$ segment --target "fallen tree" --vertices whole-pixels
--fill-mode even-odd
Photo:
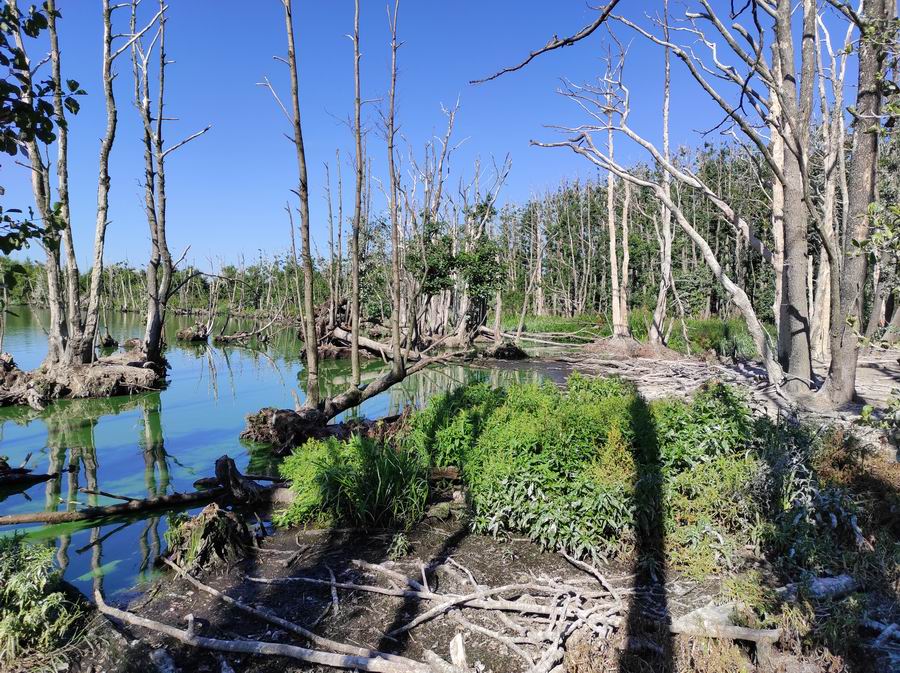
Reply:
[[[304,406],[298,403],[294,410],[269,407],[247,416],[247,426],[241,434],[242,439],[269,444],[279,450],[286,450],[304,443],[309,439],[320,439],[328,437],[345,437],[353,432],[358,432],[362,429],[357,423],[329,425],[330,421],[345,411],[357,406],[383,392],[407,377],[431,365],[447,361],[462,356],[465,352],[457,352],[440,356],[425,358],[400,374],[393,368],[371,382],[358,388],[351,388],[340,394],[324,400],[316,407]],[[373,422],[364,422],[364,426],[373,427]]]
[[[65,511],[33,512],[9,515],[0,517],[0,526],[28,524],[33,523],[52,524],[131,516],[137,514],[150,511],[185,508],[219,500],[233,504],[250,504],[283,498],[282,488],[278,486],[263,487],[243,476],[236,468],[232,459],[226,455],[216,460],[216,477],[217,485],[211,488],[185,493],[179,493],[143,499],[132,499],[114,505],[85,507],[79,510]]]

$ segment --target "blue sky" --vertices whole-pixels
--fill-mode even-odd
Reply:
[[[175,154],[167,162],[170,245],[177,256],[190,245],[189,259],[203,265],[285,250],[290,246],[284,206],[297,179],[293,147],[283,136],[291,131],[268,91],[256,84],[268,75],[286,101],[289,96],[286,67],[272,58],[286,52],[281,3],[277,0],[170,0],[167,47],[174,64],[168,69],[167,111],[178,120],[167,124],[171,143],[211,123],[212,130]],[[524,70],[476,87],[467,82],[518,60],[552,36],[570,34],[597,16],[584,0],[455,0],[402,0],[399,27],[403,45],[399,53],[398,119],[403,137],[419,155],[425,142],[445,128],[441,105],[461,104],[454,138],[465,141],[454,156],[452,184],[470,175],[477,157],[487,166],[509,154],[513,165],[500,202],[523,202],[532,194],[558,185],[561,180],[594,175],[585,161],[566,151],[529,147],[529,140],[558,137],[546,124],[573,124],[584,118],[574,104],[555,93],[563,75],[576,83],[590,81],[600,73],[606,40],[600,31],[579,45],[544,55]],[[345,216],[351,211],[353,137],[346,121],[352,111],[352,0],[295,0],[295,28],[299,46],[301,104],[310,180],[313,237],[321,251],[327,244],[323,163],[335,163],[335,150],[343,151]],[[84,266],[90,254],[96,198],[97,152],[105,121],[100,80],[101,32],[99,0],[58,0],[64,76],[78,79],[89,94],[82,99],[82,112],[70,122],[70,175],[77,250]],[[111,163],[112,187],[107,260],[144,264],[149,241],[142,209],[140,129],[131,96],[130,60],[125,53],[117,62],[116,90],[120,123]],[[632,125],[654,138],[658,137],[662,94],[662,50],[634,38],[625,74],[633,96]],[[390,58],[386,3],[362,0],[363,98],[376,99],[386,96]],[[672,144],[697,143],[697,131],[716,125],[722,115],[673,62]],[[25,170],[4,159],[0,171],[6,207],[33,203]],[[368,143],[376,176],[387,172],[377,103],[367,106]],[[661,2],[623,1],[622,12],[637,20]],[[120,10],[119,28],[126,31],[128,10]],[[616,30],[627,40],[633,37],[621,26]],[[144,0],[147,17],[156,3]],[[41,258],[35,247],[27,255]]]

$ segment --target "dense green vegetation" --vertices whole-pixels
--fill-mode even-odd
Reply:
[[[427,465],[417,454],[397,450],[358,435],[345,442],[340,442],[332,438],[324,441],[312,440],[289,456],[279,467],[281,474],[291,481],[296,498],[291,507],[274,518],[279,525],[293,525],[310,522],[325,523],[341,520],[363,527],[372,528],[389,527],[408,528],[420,519],[425,510],[428,494]]]
[[[408,528],[424,514],[427,496],[426,468],[458,465],[468,494],[471,530],[502,538],[523,535],[542,546],[594,561],[620,561],[657,577],[673,570],[695,580],[721,579],[721,602],[738,601],[737,620],[753,628],[782,628],[782,647],[831,665],[843,656],[857,657],[856,640],[846,638],[858,628],[873,593],[816,599],[803,588],[809,578],[849,573],[864,587],[891,595],[900,585],[900,532],[895,515],[900,503],[895,474],[869,457],[855,440],[846,433],[755,415],[738,390],[710,381],[692,400],[673,399],[645,402],[631,383],[617,379],[588,379],[574,375],[564,391],[551,384],[516,385],[500,389],[478,383],[435,397],[384,445],[367,440],[312,442],[295,450],[283,468],[299,498],[278,520],[284,525],[344,522],[354,525]],[[777,594],[775,588],[794,582],[801,588],[795,595]],[[710,653],[712,658],[728,655],[727,649]]]
[[[21,535],[0,537],[0,668],[31,654],[46,654],[72,641],[82,615],[82,610],[61,590],[60,577],[54,566],[52,548],[25,542]]]
[[[711,381],[692,401],[670,399],[646,403],[630,383],[617,379],[588,379],[575,375],[563,391],[550,384],[513,386],[497,390],[481,383],[437,396],[386,446],[367,440],[312,442],[296,450],[283,467],[283,475],[292,480],[299,499],[279,520],[285,524],[341,519],[359,525],[408,527],[423,514],[426,494],[425,468],[458,465],[468,490],[474,530],[495,535],[524,534],[544,547],[594,559],[625,558],[646,552],[646,539],[662,539],[666,564],[697,578],[740,567],[743,549],[752,548],[768,557],[785,577],[848,571],[895,576],[900,563],[899,539],[878,529],[877,503],[852,488],[862,473],[863,454],[850,437],[753,415],[743,397],[734,389]],[[659,563],[653,549],[640,563]]]

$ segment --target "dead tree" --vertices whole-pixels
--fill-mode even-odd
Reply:
[[[400,317],[401,311],[401,281],[400,258],[399,183],[395,161],[396,113],[395,101],[397,74],[397,54],[400,45],[397,40],[397,28],[400,0],[395,0],[394,11],[389,16],[391,39],[391,69],[388,111],[386,121],[386,131],[388,158],[389,184],[389,205],[391,225],[391,275],[392,297],[391,324],[392,354],[392,370],[395,377],[399,380],[405,376],[401,337]]]
[[[166,49],[166,6],[163,0],[159,0],[159,26],[148,46],[144,45],[142,39],[135,40],[131,47],[135,105],[140,117],[143,129],[145,210],[150,234],[151,252],[146,272],[148,297],[143,349],[149,361],[158,363],[162,357],[163,333],[168,302],[174,293],[172,282],[177,263],[173,260],[167,241],[165,160],[167,156],[208,131],[209,126],[168,148],[164,144],[163,130],[165,103],[165,70],[168,64]],[[155,117],[153,112],[150,86],[150,61],[155,47],[157,51],[157,84]],[[139,0],[131,0],[131,31],[135,34]]]
[[[292,9],[292,0],[282,0],[284,12],[288,52],[286,62],[290,70],[291,93],[291,106],[290,111],[276,98],[291,123],[298,170],[298,184],[295,192],[299,201],[301,249],[301,260],[303,271],[303,314],[305,341],[307,383],[306,388],[306,405],[311,408],[319,406],[318,357],[318,346],[316,337],[315,314],[313,291],[314,273],[311,249],[307,161],[305,152],[300,111],[298,66],[296,53]]]
[[[665,343],[664,328],[667,312],[668,295],[674,283],[672,276],[672,233],[671,212],[661,203],[660,210],[660,230],[657,235],[660,248],[660,283],[655,307],[649,333],[649,341],[654,344],[661,344]],[[662,118],[663,142],[663,155],[666,160],[670,160],[669,131],[670,92],[671,82],[670,52],[667,47],[664,51],[664,76]],[[665,40],[669,41],[668,0],[664,0],[664,18],[663,27]],[[663,186],[667,194],[671,194],[671,176],[667,171],[663,171]]]
[[[74,247],[72,219],[70,209],[68,162],[68,126],[66,122],[66,105],[56,18],[57,13],[55,0],[48,0],[47,8],[54,115],[58,123],[55,197],[51,186],[50,163],[45,161],[37,140],[32,138],[24,143],[30,162],[32,189],[39,217],[48,225],[48,234],[41,240],[47,257],[46,270],[49,309],[47,371],[62,371],[75,365],[93,362],[95,358],[94,345],[98,330],[103,274],[103,255],[108,222],[110,185],[109,162],[116,134],[117,112],[113,86],[115,60],[155,24],[161,13],[157,13],[141,30],[133,29],[130,35],[113,34],[112,20],[114,11],[127,5],[110,5],[109,0],[100,0],[103,26],[102,75],[106,115],[106,127],[100,144],[96,214],[92,264],[88,286],[87,309],[83,313],[78,269]],[[23,84],[31,91],[33,70],[17,20],[14,27],[16,45],[26,56],[16,71]],[[19,10],[15,1],[9,5],[14,17],[18,20]],[[129,38],[120,47],[113,46],[117,37]],[[62,262],[61,254],[65,254],[65,269]],[[26,96],[25,103],[32,103]]]

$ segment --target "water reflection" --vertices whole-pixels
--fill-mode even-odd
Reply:
[[[238,439],[247,415],[265,406],[293,408],[295,393],[302,395],[303,383],[301,348],[293,329],[279,330],[263,345],[251,341],[246,347],[176,344],[173,332],[191,321],[186,318],[169,324],[169,382],[165,390],[130,397],[60,402],[41,412],[21,408],[0,409],[0,455],[8,455],[10,464],[19,464],[30,454],[29,465],[37,473],[55,473],[56,478],[18,491],[0,492],[0,515],[41,510],[66,511],[89,505],[107,505],[122,502],[100,492],[139,499],[192,490],[195,479],[212,474],[215,458],[228,453],[245,472],[274,474],[278,460],[264,447],[243,443]],[[152,577],[155,557],[163,550],[168,519],[164,513],[144,518],[89,526],[83,523],[22,527],[32,539],[55,547],[57,559],[67,579],[87,594],[101,581],[110,597]],[[410,406],[421,407],[434,395],[472,381],[486,381],[494,385],[537,380],[540,375],[532,371],[484,369],[456,364],[426,369],[347,414],[375,418],[395,414]],[[43,356],[44,341],[37,321],[22,309],[8,327],[6,345],[23,367],[35,366]],[[350,383],[349,362],[327,361],[319,365],[324,395],[341,393]],[[119,342],[142,333],[141,317],[111,315],[109,330]],[[379,377],[386,366],[379,360],[364,363],[363,382]],[[246,326],[233,322],[235,330]]]

